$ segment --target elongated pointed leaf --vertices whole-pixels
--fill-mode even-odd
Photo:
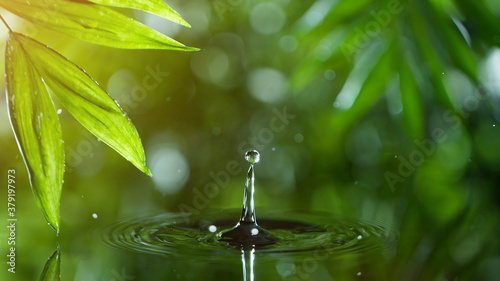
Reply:
[[[131,8],[140,10],[152,13],[172,21],[179,24],[187,27],[191,27],[180,15],[161,0],[88,0],[91,2],[98,4],[111,6],[125,8]]]
[[[30,176],[30,181],[35,198],[47,221],[54,229],[59,230],[60,215],[59,211],[62,183],[64,171],[64,151],[60,126],[57,114],[42,78],[32,63],[29,57],[29,49],[23,47],[17,39],[17,35],[11,33],[8,40],[6,50],[6,79],[7,99],[11,124]]]
[[[57,249],[48,260],[44,267],[43,271],[40,276],[38,280],[39,281],[58,281],[61,279],[60,276],[60,251],[61,250]]]
[[[127,49],[165,49],[185,51],[194,51],[198,49],[188,47],[132,19],[110,9],[106,7],[88,2],[79,2],[55,0],[34,1],[18,0],[1,0],[0,6],[21,17],[40,25],[54,30],[75,38],[111,47]]]
[[[422,103],[419,90],[416,82],[411,71],[410,67],[405,60],[400,67],[400,82],[401,98],[403,110],[402,115],[404,126],[407,130],[410,137],[415,140],[422,139],[424,135],[423,120],[423,112]]]
[[[500,24],[500,20],[497,15],[493,12],[493,9],[489,8],[484,0],[458,0],[454,1],[461,11],[467,18],[467,20],[472,22],[476,26],[475,31],[482,35],[481,38],[482,39],[490,44],[500,46],[500,30],[498,27]]]
[[[146,174],[151,175],[145,164],[145,154],[137,131],[130,120],[113,99],[90,77],[81,69],[58,53],[46,46],[28,37],[16,33],[15,38],[29,54],[30,59],[36,66],[43,78],[51,93],[57,96],[62,104],[85,128],[112,148]]]
[[[427,69],[426,69],[429,74],[429,78],[434,90],[436,97],[441,103],[445,107],[453,111],[455,108],[448,92],[445,87],[443,80],[444,67],[440,59],[437,55],[427,32],[422,23],[425,20],[416,13],[414,13],[413,16],[408,19],[413,32],[415,39],[422,57],[425,61]]]
[[[390,79],[394,74],[392,67],[392,58],[391,56],[394,49],[391,45],[384,52],[365,80],[354,102],[350,108],[345,111],[338,113],[332,120],[332,127],[336,129],[339,134],[345,133],[349,127],[357,121],[373,107],[375,103],[383,94],[386,88],[389,77]]]
[[[430,24],[439,41],[451,58],[451,62],[464,72],[472,81],[477,82],[477,64],[473,55],[472,50],[467,44],[466,40],[461,34],[459,29],[450,17],[446,15],[446,13],[442,6],[436,3],[432,3],[422,2],[429,7],[427,10],[432,20]],[[430,5],[434,4],[434,6]]]

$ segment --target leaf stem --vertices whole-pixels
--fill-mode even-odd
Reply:
[[[0,18],[1,20],[7,28],[11,33],[13,32],[9,25],[8,24],[3,17],[3,16],[0,15]]]

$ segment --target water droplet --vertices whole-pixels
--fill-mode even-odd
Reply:
[[[95,213],[93,213],[92,216],[95,220],[96,219],[98,218],[98,215]]]
[[[274,147],[270,150],[275,151],[277,149]]]
[[[495,124],[494,124],[491,126],[495,127]]]
[[[394,158],[397,158],[398,156],[399,155],[395,155]]]
[[[256,228],[254,228],[251,230],[251,234],[253,235],[257,235],[259,232],[260,231]]]
[[[335,108],[339,108],[340,107],[340,103],[336,101],[333,103],[333,107]]]
[[[360,235],[356,237],[358,238],[356,239],[361,240],[362,238],[362,236]]]
[[[246,152],[245,157],[245,158],[249,163],[254,164],[258,163],[260,160],[260,156],[259,152],[255,150],[253,150]]]
[[[62,109],[58,109],[57,112],[58,116],[59,115],[62,113]]]
[[[214,225],[210,225],[208,228],[209,231],[213,233],[217,231],[217,227]]]
[[[358,271],[357,276],[361,276],[362,274],[363,273],[359,272]]]

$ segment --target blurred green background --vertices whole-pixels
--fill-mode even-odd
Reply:
[[[10,127],[4,99],[0,99],[0,170],[6,186],[8,168],[17,170],[16,212],[18,219],[16,234],[17,274],[8,273],[6,264],[0,274],[0,280],[36,280],[58,244],[61,249],[61,280],[121,280],[115,274],[126,270],[130,280],[163,280],[169,276],[178,280],[235,280],[241,276],[239,263],[213,266],[155,259],[143,264],[131,256],[99,246],[99,240],[88,233],[120,218],[127,218],[161,212],[180,212],[194,206],[193,197],[211,183],[220,184],[220,174],[228,171],[228,165],[237,170],[218,195],[208,201],[206,209],[240,208],[246,165],[242,154],[251,147],[261,152],[261,161],[256,168],[256,206],[270,210],[321,210],[348,217],[388,223],[400,234],[392,255],[371,261],[369,276],[341,275],[341,263],[326,264],[304,280],[498,280],[500,217],[500,1],[446,0],[411,1],[339,0],[295,1],[198,0],[184,1],[172,0],[167,3],[173,7],[192,25],[191,29],[183,28],[153,15],[124,9],[120,11],[179,41],[203,49],[196,53],[113,49],[75,40],[49,30],[37,29],[6,12],[2,13],[14,30],[21,31],[56,49],[87,71],[126,111],[140,133],[154,178],[147,177],[86,131],[64,109],[60,116],[66,147],[66,171],[61,203],[62,225],[59,237],[48,227],[31,194],[26,171]],[[280,274],[279,267],[262,265],[256,268],[256,280],[295,280],[293,276]],[[8,251],[6,228],[2,227],[0,245],[3,261]],[[3,217],[7,218],[6,191],[0,195]],[[3,49],[7,31],[2,27],[0,35]],[[147,269],[150,277],[141,277]]]

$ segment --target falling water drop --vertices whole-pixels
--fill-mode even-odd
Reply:
[[[254,267],[255,253],[255,249],[253,248],[250,250],[241,250],[241,258],[243,270],[243,281],[254,281]]]

